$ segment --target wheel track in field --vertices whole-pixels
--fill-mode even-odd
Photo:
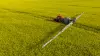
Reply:
[[[80,28],[85,30],[90,31],[97,33],[100,33],[100,26],[96,27],[94,27],[86,25],[79,23],[75,23],[73,26]]]
[[[38,14],[34,13],[24,12],[25,11],[14,10],[6,8],[2,8],[2,9],[13,13],[24,14],[35,17],[35,18],[48,19],[48,18],[51,19],[55,17],[41,15],[37,13]]]
[[[67,6],[78,7],[83,7],[92,8],[96,8],[100,9],[100,7],[93,7],[87,6],[75,5],[69,5]]]
[[[35,18],[39,18],[44,19],[48,21],[51,21],[54,22],[51,20],[48,19],[54,19],[54,17],[41,15],[32,13],[26,12],[15,10],[4,8],[1,9],[14,13],[24,14],[35,17]],[[73,26],[83,29],[88,30],[86,31],[91,31],[96,33],[100,33],[100,27],[96,28],[97,27],[93,27],[79,23],[75,23]],[[79,6],[77,5],[69,5],[72,6]]]

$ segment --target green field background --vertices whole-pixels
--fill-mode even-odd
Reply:
[[[1,1],[0,2],[0,56],[100,56],[100,17],[100,1],[98,0],[3,0]],[[42,45],[49,40],[61,30],[65,25],[65,24],[54,22],[50,20],[52,20],[59,14],[61,14],[66,17],[73,17],[77,15],[77,14],[81,14],[83,11],[84,13],[80,19],[74,24],[59,36],[53,41],[44,48],[42,48]]]

